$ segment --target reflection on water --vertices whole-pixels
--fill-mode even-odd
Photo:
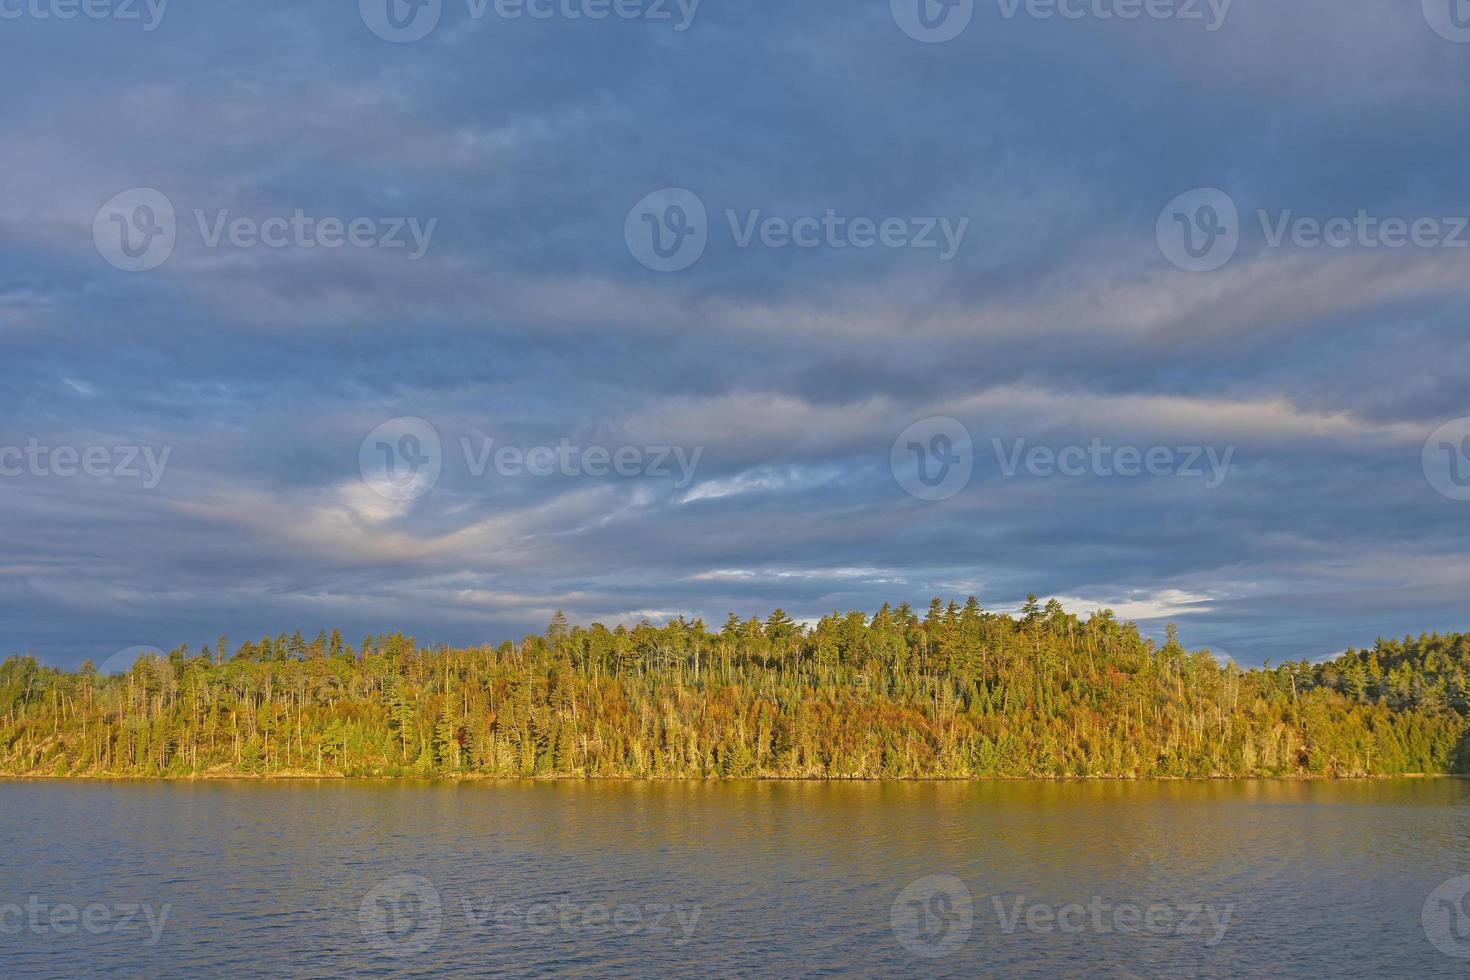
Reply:
[[[296,975],[541,972],[605,976],[691,973],[1036,975],[1453,975],[1469,966],[1470,904],[1470,848],[1470,782],[1446,779],[1324,782],[649,783],[629,782],[0,782],[0,952],[6,975],[82,974],[106,968],[171,975],[217,972]]]

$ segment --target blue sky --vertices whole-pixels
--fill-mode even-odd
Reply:
[[[578,622],[763,614],[778,604],[802,618],[940,594],[1010,610],[1033,591],[1083,613],[1102,606],[1248,663],[1323,656],[1378,637],[1469,627],[1470,277],[1469,3],[1250,0],[1143,4],[1114,0],[1041,4],[920,0],[693,4],[584,0],[477,7],[463,0],[386,11],[386,2],[147,4],[94,0],[95,17],[60,18],[67,0],[0,1],[0,392],[0,647],[66,666],[126,648],[340,627],[350,636],[401,628],[428,642],[489,642],[540,629],[556,607]]]

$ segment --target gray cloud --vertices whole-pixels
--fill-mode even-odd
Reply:
[[[270,3],[175,9],[148,35],[112,24],[9,21],[3,77],[26,96],[0,105],[0,446],[168,447],[171,460],[157,488],[118,477],[0,476],[0,647],[68,665],[141,643],[163,646],[292,629],[409,630],[425,641],[479,642],[541,627],[556,607],[580,620],[763,613],[778,603],[800,617],[974,590],[990,608],[1012,608],[1029,592],[1059,596],[1078,611],[1105,604],[1245,661],[1319,656],[1382,635],[1462,627],[1468,506],[1435,493],[1419,464],[1424,438],[1443,421],[1468,414],[1466,249],[1271,249],[1250,226],[1257,209],[1306,215],[1454,216],[1470,199],[1463,126],[1449,124],[1470,86],[1470,48],[1435,36],[1412,5],[1238,0],[1217,33],[1184,24],[1008,20],[984,3],[966,34],[940,46],[911,42],[881,4],[828,2],[751,12],[707,2],[686,33],[633,22],[470,22],[455,4],[427,41],[392,46],[371,35],[354,11]],[[208,247],[193,210],[263,219],[276,215],[437,218],[431,249],[417,262],[394,250]],[[740,247],[726,212],[966,219],[969,230],[951,262],[920,249]],[[1186,477],[1004,475],[990,440],[1058,448],[1096,440],[1142,447],[1197,444],[1234,449],[1228,480],[1214,490]],[[703,450],[692,486],[664,477],[475,475],[459,440],[517,446],[672,446]],[[1181,273],[1162,256],[1153,229],[1165,202],[1198,185],[1227,189],[1248,219],[1238,257],[1215,274]],[[91,240],[98,206],[135,185],[163,190],[182,218],[176,251],[157,271],[126,275],[103,262]],[[893,441],[911,422],[939,414],[962,419],[976,439],[975,473],[963,494],[930,504],[905,495],[888,466]],[[622,237],[629,207],[666,185],[697,191],[714,223],[708,249],[687,271],[661,275],[637,264]],[[407,502],[377,497],[359,474],[359,448],[374,426],[402,415],[430,419],[443,439],[443,471],[431,493]]]

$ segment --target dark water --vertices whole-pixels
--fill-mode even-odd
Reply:
[[[197,783],[0,782],[0,975],[189,975],[775,975],[1450,976],[1470,971],[1470,880],[1453,880],[1470,871],[1470,781],[1409,780],[1380,782],[841,784],[219,782]]]

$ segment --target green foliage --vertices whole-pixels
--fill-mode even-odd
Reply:
[[[423,649],[403,634],[367,638],[355,649],[335,629],[308,642],[300,631],[244,644],[230,655],[224,637],[192,656],[187,647],[140,660],[121,676],[56,671],[23,656],[0,662],[0,773],[43,775],[337,774],[354,776],[447,775],[708,778],[899,778],[1352,775],[1469,771],[1470,635],[1426,635],[1349,651],[1327,664],[1299,662],[1246,671],[1182,647],[1172,626],[1160,647],[1104,610],[1083,621],[1031,596],[1018,619],[935,599],[921,619],[907,605],[825,616],[809,629],[779,609],[765,619],[730,617],[717,634],[697,620],[616,628],[571,626],[559,612],[544,634],[493,647]]]

